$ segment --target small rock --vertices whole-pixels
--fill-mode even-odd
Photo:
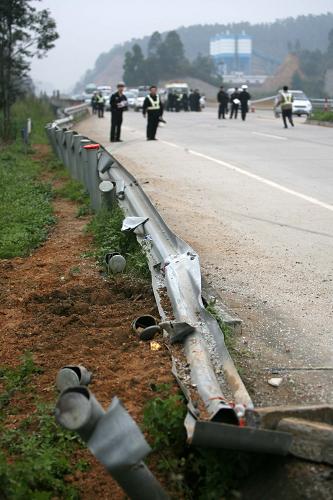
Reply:
[[[280,378],[276,377],[277,378],[272,378],[268,380],[268,384],[274,387],[279,387],[283,380],[284,379]]]

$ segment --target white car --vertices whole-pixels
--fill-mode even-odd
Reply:
[[[126,90],[124,93],[127,99],[129,109],[130,108],[134,108],[135,105],[136,97],[135,93]]]
[[[136,97],[134,105],[134,110],[138,112],[138,111],[142,110],[144,101],[146,97],[149,93],[149,87],[142,87],[140,88],[139,88],[137,97]]]
[[[292,112],[295,115],[300,116],[304,115],[309,116],[312,111],[312,106],[311,102],[302,90],[291,90],[287,92],[289,92],[293,95]],[[281,113],[281,109],[279,105],[275,110],[276,117],[279,117]],[[283,92],[281,89],[279,93]]]

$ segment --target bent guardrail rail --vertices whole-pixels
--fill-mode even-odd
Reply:
[[[223,335],[216,320],[205,309],[202,299],[200,263],[198,254],[184,241],[171,231],[133,175],[124,168],[110,152],[92,140],[74,131],[62,128],[55,122],[45,128],[55,153],[75,178],[84,184],[89,192],[93,208],[99,210],[104,199],[111,208],[116,199],[124,212],[123,231],[133,231],[146,254],[151,272],[153,289],[161,318],[160,326],[169,334],[170,343],[169,348],[172,354],[172,370],[188,402],[188,411],[185,423],[189,443],[195,445],[247,450],[284,455],[291,452],[293,438],[291,434],[275,428],[266,428],[260,424],[260,415],[254,408],[250,397],[238,373],[225,344]],[[173,343],[179,341],[183,344],[186,361],[178,351],[173,351]],[[166,291],[172,307],[172,317],[168,316],[165,300]]]
[[[199,394],[204,406],[208,419],[236,423],[240,420],[234,409],[235,404],[247,408],[253,408],[252,402],[225,346],[223,335],[215,319],[206,311],[201,298],[201,275],[199,257],[190,246],[178,237],[170,230],[136,180],[118,161],[103,148],[95,149],[90,147],[94,142],[74,131],[65,130],[50,124],[47,130],[54,151],[69,169],[74,177],[85,185],[91,197],[91,203],[96,210],[101,206],[103,193],[98,189],[101,182],[111,182],[115,187],[115,194],[126,215],[132,217],[143,217],[145,221],[134,230],[139,242],[145,249],[151,271],[154,290],[158,307],[165,329],[174,329],[182,325],[190,325],[193,330],[184,340],[184,348],[191,372],[191,384]],[[166,289],[172,305],[174,317],[170,320],[163,309],[161,295]]]

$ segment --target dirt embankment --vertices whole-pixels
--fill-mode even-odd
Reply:
[[[115,394],[119,397],[136,421],[140,423],[144,405],[152,396],[151,384],[171,382],[170,362],[167,350],[151,351],[149,343],[140,342],[131,331],[131,321],[143,313],[158,315],[150,286],[124,276],[107,279],[103,276],[92,258],[86,258],[83,253],[91,250],[91,237],[83,232],[89,218],[76,218],[77,206],[72,202],[56,198],[54,207],[57,223],[45,244],[29,257],[0,261],[0,326],[1,366],[16,366],[24,352],[31,351],[36,364],[42,368],[42,374],[34,377],[34,393],[44,401],[57,401],[54,386],[56,374],[60,367],[70,364],[82,364],[93,372],[92,390],[106,409]],[[89,471],[76,473],[67,479],[77,485],[83,499],[99,498],[116,500],[124,497],[123,493],[87,450],[81,450],[78,454],[92,465]],[[34,409],[34,397],[21,398],[18,415],[13,403],[12,426]]]

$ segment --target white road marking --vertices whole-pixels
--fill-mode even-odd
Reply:
[[[164,140],[160,140],[161,143],[168,145],[175,148],[184,150],[186,149],[178,145]]]
[[[290,194],[296,197],[315,205],[333,212],[333,205],[323,202],[315,198],[294,190],[275,182],[268,179],[252,173],[248,171],[224,161],[215,158],[190,149],[188,149],[187,152],[193,155],[213,162],[223,166],[233,171],[246,176],[274,188],[286,193]],[[166,144],[180,149],[185,149],[178,145],[170,142],[164,141],[160,141]]]
[[[280,140],[287,140],[287,138],[285,137],[278,136],[264,133],[256,132],[252,132],[252,134],[261,136],[265,137],[272,138]]]

